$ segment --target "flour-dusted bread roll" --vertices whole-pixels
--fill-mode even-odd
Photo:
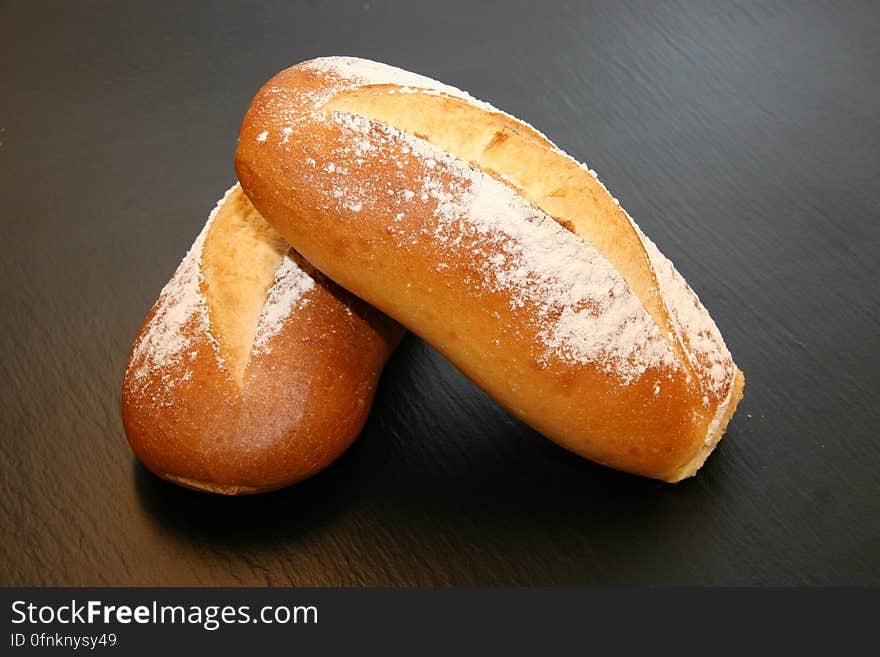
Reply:
[[[122,396],[123,422],[131,446],[144,465],[160,477],[188,487],[225,494],[254,493],[278,488],[311,476],[331,463],[355,440],[368,414],[381,370],[403,331],[398,325],[319,274],[261,218],[236,183],[224,196],[149,314],[134,343],[124,377]]]
[[[690,287],[587,167],[573,160],[532,127],[456,89],[392,67],[360,59],[333,57],[308,61],[277,74],[257,93],[243,120],[235,163],[243,188],[264,217],[321,271],[421,336],[514,415],[571,451],[612,467],[672,482],[694,474],[720,439],[742,395],[743,379],[711,318]]]

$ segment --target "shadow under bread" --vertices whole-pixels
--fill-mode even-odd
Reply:
[[[322,533],[350,541],[359,541],[357,526],[368,524],[383,527],[390,540],[419,552],[445,545],[453,552],[473,545],[498,546],[510,557],[528,562],[536,554],[551,555],[585,553],[574,578],[580,583],[596,582],[602,554],[645,549],[653,538],[700,533],[700,525],[711,524],[717,491],[732,483],[725,478],[725,441],[697,477],[674,485],[623,473],[594,464],[555,445],[506,413],[421,340],[409,333],[386,366],[368,422],[353,446],[325,471],[303,482],[271,493],[237,497],[218,496],[185,489],[161,480],[136,463],[133,474],[139,498],[155,522],[181,540],[230,548],[252,548],[288,544]],[[595,569],[590,565],[589,552],[598,555]],[[476,581],[493,584],[491,573]],[[733,425],[727,441],[738,439]],[[339,528],[353,518],[355,527]]]

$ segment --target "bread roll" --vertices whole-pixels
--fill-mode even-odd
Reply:
[[[306,62],[277,74],[256,94],[243,120],[236,155],[236,168],[244,190],[264,217],[321,271],[425,339],[510,412],[568,450],[615,468],[672,482],[694,474],[718,442],[741,397],[744,380],[713,321],[693,291],[587,167],[571,159],[534,128],[462,92],[419,75],[361,59],[331,57]]]
[[[125,372],[122,395],[122,415],[129,443],[144,465],[160,477],[191,488],[231,495],[271,490],[307,478],[330,464],[354,441],[366,419],[383,365],[401,336],[401,328],[318,273],[261,218],[237,184],[226,193],[149,314],[134,343]]]

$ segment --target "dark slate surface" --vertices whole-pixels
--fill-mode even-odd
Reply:
[[[624,3],[390,3],[333,4],[4,2],[0,7],[0,194],[3,203],[0,427],[0,584],[224,584],[880,584],[880,444],[877,440],[880,336],[878,293],[880,230],[880,13],[872,3]],[[722,446],[698,477],[674,487],[609,471],[572,456],[513,420],[419,340],[410,336],[388,366],[370,421],[358,443],[333,467],[307,483],[264,497],[225,499],[181,490],[156,479],[137,464],[125,442],[118,410],[121,373],[128,348],[147,310],[233,176],[232,159],[238,124],[251,95],[271,73],[304,59],[327,54],[356,54],[392,63],[448,81],[533,123],[577,158],[588,162],[703,297],[747,377],[746,396]]]

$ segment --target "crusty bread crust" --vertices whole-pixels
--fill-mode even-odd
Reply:
[[[354,58],[326,58],[303,63],[276,75],[257,94],[243,119],[235,165],[245,192],[269,223],[324,273],[421,336],[512,413],[569,450],[616,468],[672,482],[695,473],[719,440],[742,395],[743,380],[716,327],[695,294],[588,168],[572,160],[532,127],[453,88],[398,69]]]
[[[403,332],[399,326],[312,269],[256,212],[237,184],[219,203],[198,239],[150,312],[133,345],[123,381],[122,417],[130,445],[146,467],[161,477],[187,487],[224,494],[255,493],[275,489],[309,477],[333,462],[355,439],[367,416],[382,368]]]

